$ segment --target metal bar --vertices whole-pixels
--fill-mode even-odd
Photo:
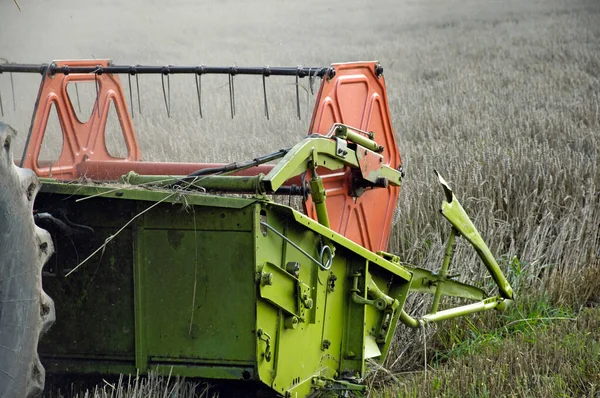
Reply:
[[[427,314],[420,319],[425,322],[437,322],[462,316],[497,308],[497,309],[502,310],[513,301],[511,300],[502,298],[501,296],[494,296],[476,303],[471,304],[440,311],[434,314]]]
[[[325,203],[326,199],[326,191],[321,177],[317,175],[316,170],[317,169],[313,169],[313,175],[310,181],[311,197],[313,201],[317,215],[318,222],[328,228],[330,228],[330,226],[327,208]]]
[[[401,312],[400,317],[400,321],[406,325],[413,328],[417,328],[421,327],[422,323],[418,320],[412,317],[408,314],[402,309]]]
[[[513,293],[512,288],[507,280],[490,250],[460,203],[452,191],[443,179],[438,172],[438,177],[445,190],[447,197],[450,196],[450,201],[442,201],[442,215],[450,222],[460,235],[468,241],[474,248],[498,286],[502,297],[509,299],[513,299]]]
[[[236,75],[264,75],[268,69],[268,75],[275,76],[296,76],[303,78],[308,76],[315,77],[324,77],[333,68],[329,67],[268,67],[270,68],[260,67],[220,66],[160,66],[138,65],[134,66],[126,65],[113,65],[105,67],[99,66],[75,66],[77,67],[63,66],[60,67],[53,64],[2,64],[0,67],[0,73],[8,72],[50,74],[91,73],[104,74],[102,73],[121,74],[223,74],[231,75],[232,73]]]
[[[186,177],[141,175],[131,172],[121,177],[121,181],[134,185],[149,184],[154,184],[163,186],[170,185],[180,182],[185,185],[199,189],[212,190],[227,192],[262,194],[266,193],[262,187],[261,181],[264,175],[260,174],[255,176],[230,176],[212,175],[196,177],[196,180],[191,180]]]
[[[383,151],[383,147],[373,140],[373,139],[365,137],[358,133],[353,131],[345,125],[340,124],[336,127],[335,132],[336,137],[342,138],[355,143],[375,152],[380,153]]]
[[[456,229],[453,227],[448,238],[445,251],[445,254],[442,266],[438,274],[440,278],[446,278],[448,271],[449,265],[451,261],[453,253],[456,233]],[[443,291],[443,283],[445,282],[440,281],[437,285],[433,301],[431,310],[431,314],[435,314],[438,310]]]

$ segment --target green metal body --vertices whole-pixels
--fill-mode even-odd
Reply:
[[[362,390],[366,358],[383,364],[399,320],[412,327],[494,308],[502,309],[512,298],[511,288],[481,237],[446,183],[440,177],[447,199],[442,206],[442,213],[452,225],[440,273],[404,265],[398,257],[384,252],[373,253],[329,228],[325,190],[316,168],[325,166],[332,171],[349,166],[360,170],[365,186],[378,187],[401,183],[400,172],[384,165],[374,166],[367,163],[374,147],[365,137],[338,127],[337,131],[368,146],[336,152],[336,137],[310,137],[297,144],[268,174],[249,177],[215,175],[190,178],[126,174],[120,184],[66,183],[45,179],[35,202],[37,211],[63,215],[70,227],[67,232],[50,231],[57,250],[47,265],[43,283],[46,290],[55,301],[59,320],[40,342],[39,351],[48,373],[73,373],[128,374],[156,370],[167,374],[214,379],[253,381],[279,395],[301,398],[321,389]],[[490,297],[482,289],[452,280],[448,274],[456,235],[463,236],[473,245],[499,286],[501,295]],[[290,178],[311,170],[310,193],[318,212],[316,221],[288,207],[271,201],[265,194],[275,192]],[[416,319],[402,309],[410,290],[434,295],[431,313]],[[476,300],[474,304],[437,311],[444,295]],[[250,193],[251,197],[205,195],[204,190]]]
[[[371,357],[380,362],[384,359],[409,288],[411,275],[404,267],[386,260],[288,207],[258,198],[248,199],[125,187],[121,189],[91,185],[66,184],[45,180],[37,200],[39,208],[66,209],[72,222],[93,228],[95,233],[89,241],[75,236],[72,241],[62,239],[44,277],[44,286],[55,301],[60,319],[40,343],[40,351],[48,373],[82,372],[111,374],[144,372],[154,369],[171,374],[218,379],[257,380],[282,395],[304,396],[317,386],[356,381],[364,374],[365,359]],[[350,299],[354,293],[366,301],[371,298],[372,284],[396,303],[385,309]],[[316,263],[323,240],[335,247],[335,256],[328,271]],[[109,238],[105,248],[66,277],[68,273]]]

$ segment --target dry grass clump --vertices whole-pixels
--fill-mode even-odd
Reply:
[[[211,391],[210,386],[205,383],[187,381],[183,378],[175,377],[169,377],[150,372],[147,376],[122,376],[116,381],[108,381],[103,379],[97,386],[92,389],[86,389],[90,382],[81,380],[70,383],[61,382],[57,382],[61,387],[56,387],[52,385],[52,379],[47,387],[44,396],[48,398],[63,398],[67,397],[78,398],[126,398],[149,397],[167,397],[190,398],[194,397],[203,398],[213,398],[216,396]]]

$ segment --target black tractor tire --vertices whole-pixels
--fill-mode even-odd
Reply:
[[[51,326],[55,319],[54,303],[45,293],[42,288],[42,268],[53,252],[53,245],[49,233],[34,224],[33,206],[40,184],[36,175],[30,170],[16,167],[13,161],[11,145],[16,133],[9,125],[0,122],[0,398],[27,397],[35,397],[42,393],[45,380],[45,371],[39,359],[37,351],[39,337]]]

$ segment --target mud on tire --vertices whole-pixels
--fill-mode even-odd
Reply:
[[[42,289],[41,271],[44,264],[54,251],[50,234],[34,225],[33,206],[40,184],[35,174],[30,170],[18,168],[14,165],[11,148],[11,142],[17,133],[9,126],[0,121],[0,397],[33,397],[41,394],[44,386],[45,372],[37,353],[39,336],[48,329],[55,320],[54,303]]]

